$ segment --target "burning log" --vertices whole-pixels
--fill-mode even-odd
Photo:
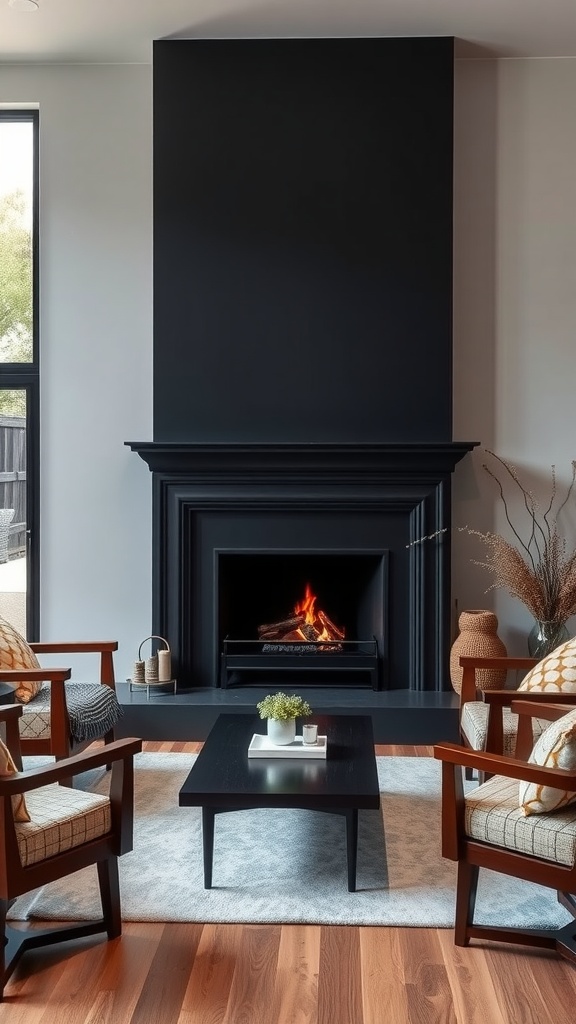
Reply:
[[[258,626],[258,633],[259,637],[263,637],[264,635],[272,632],[281,635],[304,624],[305,622],[305,614],[298,614],[286,619],[270,624],[266,624]]]
[[[344,640],[345,638],[345,631],[338,629],[325,613],[321,609],[318,613],[318,617],[323,626],[333,639]]]

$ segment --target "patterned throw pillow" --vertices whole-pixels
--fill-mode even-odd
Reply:
[[[0,742],[0,776],[7,776],[18,773],[9,750],[1,739]],[[27,808],[23,793],[12,797],[13,814],[15,822],[28,822],[31,820]]]
[[[529,762],[540,766],[570,770],[576,769],[576,708],[550,725],[541,735],[535,745],[529,758]],[[539,814],[559,809],[576,801],[576,792],[521,781],[519,787],[519,806],[525,815]]]
[[[534,691],[555,693],[560,692],[576,692],[576,638],[571,638],[542,659],[526,676],[518,687],[518,691]]]
[[[6,670],[25,669],[37,669],[41,667],[36,656],[26,641],[14,628],[9,622],[0,617],[0,669]],[[14,696],[20,703],[28,703],[40,690],[42,686],[42,680],[35,681],[21,680],[13,684],[16,686]]]

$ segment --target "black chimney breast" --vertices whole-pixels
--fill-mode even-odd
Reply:
[[[154,439],[159,442],[332,443],[450,442],[452,435],[452,172],[453,42],[451,38],[357,38],[337,39],[169,40],[154,43]]]

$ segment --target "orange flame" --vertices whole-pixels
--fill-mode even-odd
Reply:
[[[313,594],[310,586],[307,582],[303,601],[297,602],[295,606],[295,614],[304,614],[306,623],[314,625],[315,619],[314,605],[317,599],[317,596]]]

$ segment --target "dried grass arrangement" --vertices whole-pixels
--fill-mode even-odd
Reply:
[[[576,460],[572,461],[572,476],[564,496],[558,495],[555,466],[551,466],[551,486],[546,505],[542,506],[533,493],[522,483],[514,466],[488,449],[487,453],[499,464],[508,479],[520,493],[526,513],[524,530],[514,524],[503,484],[493,469],[487,463],[482,466],[497,485],[507,521],[516,540],[516,546],[498,534],[466,528],[466,532],[479,538],[488,548],[487,560],[474,562],[488,569],[494,580],[489,589],[504,588],[523,603],[538,621],[563,623],[576,612],[576,550],[561,533],[560,518],[563,511],[567,512],[573,502],[576,478]]]
[[[572,473],[570,482],[563,497],[558,494],[555,466],[551,465],[551,486],[546,505],[542,506],[533,493],[520,479],[514,465],[487,449],[486,454],[496,461],[504,472],[506,482],[518,490],[526,513],[523,527],[514,524],[504,485],[494,469],[484,462],[483,468],[497,485],[507,521],[517,544],[508,541],[499,534],[480,531],[467,526],[457,528],[459,532],[464,532],[481,540],[488,550],[485,561],[473,559],[473,563],[486,568],[492,575],[493,581],[486,592],[496,588],[503,588],[522,602],[538,622],[564,624],[576,611],[576,549],[562,534],[560,526],[561,514],[576,510],[574,503],[576,487],[576,460],[571,461]],[[413,542],[417,544],[437,536],[443,530]]]

